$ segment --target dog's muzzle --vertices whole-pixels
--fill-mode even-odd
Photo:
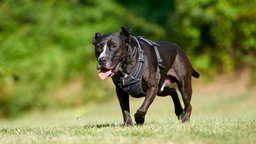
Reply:
[[[122,63],[121,61],[118,61],[114,66],[113,68],[109,68],[101,67],[100,62],[97,68],[98,69],[100,70],[98,76],[99,74],[100,79],[104,80],[109,77],[113,76],[119,69],[121,67]]]

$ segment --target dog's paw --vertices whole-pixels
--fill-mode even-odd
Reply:
[[[183,118],[185,114],[184,110],[183,112],[178,115],[177,116],[178,120],[182,121]]]
[[[141,115],[137,113],[134,115],[135,117],[136,124],[140,125],[144,123],[145,119],[145,118],[146,117]]]
[[[130,116],[130,113],[127,111],[123,111],[123,115],[124,125],[127,126],[131,126],[132,124],[132,120]]]
[[[184,112],[182,113],[178,116],[178,119],[183,123],[190,121],[190,113],[186,112],[188,113]]]
[[[145,113],[138,110],[135,114],[134,116],[135,118],[136,124],[140,125],[143,124],[144,124],[145,118]]]
[[[127,126],[132,126],[133,125],[132,120],[130,117],[129,120],[128,118],[125,122],[124,120],[124,125]]]

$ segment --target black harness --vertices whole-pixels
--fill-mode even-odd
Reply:
[[[144,57],[144,52],[142,49],[138,40],[142,40],[154,48],[156,55],[158,63],[157,72],[157,79],[160,80],[160,70],[159,68],[163,69],[164,68],[162,65],[162,60],[160,56],[157,48],[157,44],[151,41],[145,39],[141,37],[132,37],[137,43],[138,47],[138,59],[136,65],[134,69],[130,74],[126,74],[123,72],[119,71],[112,76],[112,79],[115,85],[121,88],[129,94],[134,97],[141,97],[146,95],[146,93],[143,89],[141,84],[142,76],[142,72],[144,65],[145,58]]]

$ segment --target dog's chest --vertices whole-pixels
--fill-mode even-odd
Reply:
[[[145,96],[146,94],[143,89],[142,85],[142,81],[141,74],[138,74],[141,76],[137,77],[132,77],[134,76],[130,75],[123,76],[122,72],[120,72],[116,73],[113,77],[112,75],[112,79],[115,85],[120,88],[127,92],[127,93],[133,97],[135,97],[137,98]]]

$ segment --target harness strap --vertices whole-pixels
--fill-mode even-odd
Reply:
[[[142,86],[141,85],[142,71],[144,64],[145,59],[144,57],[144,53],[138,40],[136,37],[130,37],[132,38],[136,41],[137,45],[138,57],[137,62],[133,71],[129,74],[124,74],[124,73],[120,71],[114,74],[116,75],[112,76],[112,79],[116,86],[118,86],[128,93],[132,96],[134,97],[138,97],[138,98],[146,95],[146,94],[143,90]]]
[[[141,85],[142,71],[144,64],[145,58],[144,53],[139,42],[139,40],[143,40],[144,41],[151,46],[154,47],[158,63],[158,65],[156,75],[159,82],[160,78],[160,68],[164,68],[162,65],[162,60],[159,53],[157,48],[157,44],[151,41],[145,39],[141,37],[137,37],[137,38],[132,36],[131,38],[132,38],[136,41],[137,45],[138,57],[137,62],[133,71],[129,74],[124,74],[124,73],[120,71],[114,74],[116,75],[112,76],[112,79],[116,86],[120,87],[121,88],[132,96],[134,97],[138,97],[145,96],[146,94],[143,89]]]
[[[142,40],[154,48],[156,54],[158,65],[160,69],[164,69],[165,68],[162,64],[162,60],[159,53],[158,48],[157,49],[158,44],[150,40],[144,39],[144,38],[140,36],[138,37],[141,41]]]
[[[135,79],[140,79],[141,77],[141,72],[144,62],[145,58],[144,57],[144,53],[138,40],[136,37],[131,37],[134,38],[137,43],[138,47],[138,55],[139,53],[137,63],[134,70],[130,75]]]

